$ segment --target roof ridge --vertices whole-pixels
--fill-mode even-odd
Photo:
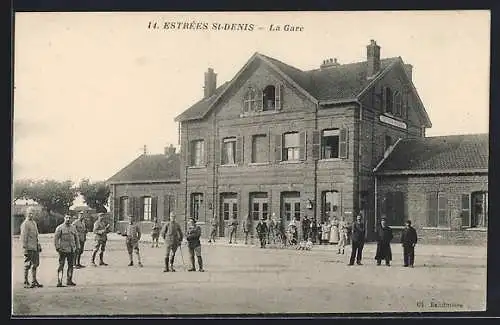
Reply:
[[[261,53],[257,53],[260,55],[268,59],[270,59],[278,62],[290,68],[297,70],[299,72],[304,73],[305,71],[301,69],[291,65],[273,57],[271,57],[267,55]]]
[[[366,63],[368,61],[366,60],[362,61],[357,61],[346,63],[339,63],[339,65],[335,68],[351,66],[353,65]],[[380,59],[380,61],[384,61],[395,60],[399,58],[400,57],[386,57],[388,58],[384,58]],[[316,71],[322,71],[326,69],[322,68],[324,69],[318,68],[313,68],[315,69],[308,70],[304,70],[305,73]]]

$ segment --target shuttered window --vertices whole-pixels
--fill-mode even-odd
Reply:
[[[191,196],[191,218],[192,218],[197,221],[199,220],[202,214],[203,194],[201,193],[192,193]]]
[[[152,220],[152,197],[148,196],[142,198],[142,216],[141,220],[145,221],[149,221]]]
[[[290,133],[285,133],[284,136],[283,151],[283,155],[282,159],[285,161],[296,161],[300,159],[300,149],[301,145],[300,134],[297,132],[292,132]]]
[[[266,135],[264,134],[260,134],[262,135],[256,135],[252,136],[252,163],[263,163],[268,162],[269,142]]]
[[[119,220],[125,220],[129,215],[129,198],[127,197],[120,197],[119,204]]]
[[[461,197],[461,212],[462,226],[465,227],[471,227],[471,220],[470,215],[471,217],[470,204],[470,195],[468,194],[462,194]]]
[[[251,88],[249,88],[245,94],[244,98],[243,107],[243,113],[255,112],[256,108],[256,104],[257,96],[255,89]]]
[[[205,154],[204,141],[202,140],[196,140],[191,142],[191,156],[190,158],[191,160],[191,166],[201,166],[205,164]]]
[[[330,129],[328,130],[323,130],[321,142],[322,142],[321,151],[321,159],[339,158],[339,144],[340,129]]]
[[[448,204],[448,200],[446,194],[442,192],[431,192],[427,194],[427,227],[439,227],[448,228],[450,225]]]
[[[449,227],[448,208],[448,202],[447,197],[445,193],[440,192],[439,194],[438,192],[438,226],[441,227]]]
[[[437,192],[432,192],[427,194],[427,226],[430,227],[437,227],[438,225],[438,218],[437,211],[438,209]]]
[[[222,165],[232,165],[236,163],[236,138],[234,137],[230,137],[232,138],[227,138],[223,139],[221,155],[222,155],[222,157],[221,161]]]
[[[346,128],[342,128],[341,130],[340,128],[339,141],[339,157],[343,159],[349,158],[348,157],[348,129]]]

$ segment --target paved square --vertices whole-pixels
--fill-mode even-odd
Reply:
[[[347,266],[348,249],[343,257],[330,248],[316,247],[309,251],[286,249],[260,249],[256,247],[237,245],[229,247],[224,244],[211,245],[204,243],[202,248],[206,273],[186,272],[179,251],[175,262],[177,273],[162,273],[164,248],[151,248],[149,243],[140,243],[144,267],[127,267],[128,259],[123,238],[114,237],[109,240],[105,260],[110,265],[106,267],[89,267],[75,271],[76,287],[57,288],[57,258],[50,235],[41,238],[43,249],[39,271],[39,280],[45,287],[37,289],[25,289],[22,285],[22,252],[18,238],[13,238],[13,315],[68,315],[171,314],[304,313],[328,313],[428,311],[473,311],[484,310],[486,305],[486,247],[416,246],[416,267],[412,269],[401,267],[401,245],[392,244],[394,260],[392,267],[376,266],[373,259],[375,246],[369,243],[364,250],[364,266]],[[92,240],[88,242],[81,262],[88,266]],[[182,251],[185,263],[188,263],[188,250],[184,245]]]

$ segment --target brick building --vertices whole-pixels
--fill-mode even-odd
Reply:
[[[177,199],[180,187],[180,162],[179,155],[174,147],[171,146],[166,148],[164,154],[155,154],[153,155],[144,153],[106,181],[111,186],[110,203],[110,208],[113,214],[114,228],[116,232],[122,232],[127,222],[127,216],[131,215],[139,217],[141,228],[144,233],[151,233],[152,223],[157,216],[159,220],[167,221],[170,211],[175,211]]]
[[[486,243],[487,236],[488,204],[488,163],[489,151],[488,134],[458,135],[398,140],[391,151],[374,170],[376,179],[377,213],[376,219],[385,216],[393,228],[402,228],[406,219],[411,219],[423,241],[431,243],[441,242],[458,243]]]
[[[200,224],[207,223],[213,214],[225,225],[233,214],[240,219],[249,214],[254,221],[271,215],[282,216],[285,222],[305,215],[320,220],[333,216],[363,214],[367,222],[370,236],[375,225],[375,180],[373,170],[398,138],[423,138],[431,123],[412,81],[412,66],[398,57],[381,59],[379,46],[373,39],[366,48],[366,61],[346,64],[341,64],[335,59],[324,60],[318,69],[304,71],[259,53],[255,53],[231,80],[218,87],[214,70],[209,68],[205,75],[204,97],[177,117],[176,121],[180,123],[181,156],[180,163],[180,187],[177,209],[179,215],[196,218]],[[219,236],[227,235],[225,227],[221,227]]]

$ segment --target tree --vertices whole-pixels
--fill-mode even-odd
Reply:
[[[28,199],[28,194],[29,190],[32,185],[33,181],[28,179],[24,179],[22,180],[17,180],[14,182],[13,195],[13,200],[15,201],[19,199]]]
[[[43,206],[49,214],[53,211],[63,214],[68,214],[70,206],[72,205],[74,200],[78,194],[77,189],[73,186],[73,182],[69,180],[60,182],[53,180],[44,180],[40,181],[32,182],[28,188],[26,197],[33,200]]]
[[[107,205],[110,194],[110,189],[109,185],[102,181],[98,182],[91,183],[88,179],[82,179],[79,185],[78,189],[80,193],[83,197],[86,204],[90,207],[94,209],[99,213],[106,213],[107,211],[105,205]]]

